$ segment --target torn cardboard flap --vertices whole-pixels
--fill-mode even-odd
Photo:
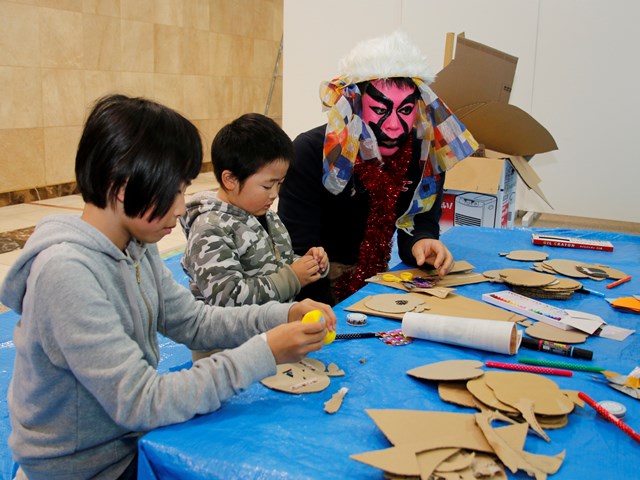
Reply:
[[[518,156],[511,156],[491,150],[485,150],[485,157],[469,157],[459,162],[447,173],[444,186],[445,190],[480,193],[490,195],[497,195],[503,185],[504,162],[508,161],[512,166],[522,181],[553,209],[552,206],[544,194],[540,186],[541,179],[525,158]]]
[[[518,58],[477,42],[467,39],[462,32],[457,37],[456,44],[455,59],[439,72],[435,81],[431,87],[456,114],[462,109],[481,102],[496,101],[508,103],[517,66]]]
[[[508,103],[517,65],[517,58],[495,49],[465,38],[461,33],[457,38],[455,58],[439,72],[431,88],[452,110],[473,135],[475,139],[487,148],[515,156],[528,156],[557,149],[557,144],[549,132],[526,112]]]
[[[461,33],[457,38],[455,58],[441,70],[431,88],[452,110],[479,143],[484,146],[485,157],[469,157],[458,163],[448,171],[445,180],[443,202],[443,215],[440,223],[442,232],[456,225],[465,225],[504,228],[512,228],[515,215],[516,184],[518,177],[546,203],[553,208],[540,187],[540,179],[528,162],[532,155],[558,149],[557,145],[550,133],[527,112],[508,103],[514,79],[518,58],[465,38]],[[445,58],[450,58],[449,52],[445,52]]]

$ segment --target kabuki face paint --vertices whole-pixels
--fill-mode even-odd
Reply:
[[[419,97],[417,88],[405,85],[399,86],[387,80],[379,79],[370,83],[362,97],[362,117],[365,123],[369,125],[376,137],[381,155],[386,156],[394,154],[407,139],[413,127],[417,111],[416,105]]]

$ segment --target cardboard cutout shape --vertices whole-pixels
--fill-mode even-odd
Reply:
[[[309,393],[319,392],[327,388],[330,383],[330,379],[325,372],[325,365],[321,362],[317,360],[309,358],[305,358],[298,362],[278,365],[276,374],[261,381],[262,384],[269,388],[276,390],[294,394]]]

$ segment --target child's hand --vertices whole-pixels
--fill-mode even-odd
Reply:
[[[329,305],[309,299],[305,299],[301,301],[293,304],[288,313],[288,323],[301,321],[305,314],[313,310],[320,310],[324,319],[324,324],[327,329],[331,331],[335,331],[337,321],[335,313]]]
[[[313,247],[305,254],[311,256],[315,259],[318,264],[320,274],[322,274],[327,270],[329,263],[328,256],[323,247]]]
[[[335,331],[336,323],[336,317],[330,306],[308,299],[292,304],[288,314],[288,323],[274,328],[267,332],[267,340],[277,364],[298,362],[310,352],[318,350],[323,346],[327,330]],[[319,322],[302,323],[301,321],[304,315],[313,310],[321,310],[324,322]]]
[[[322,347],[326,332],[324,323],[320,322],[309,323],[296,322],[280,325],[266,332],[267,342],[273,354],[277,364],[297,362],[303,358],[310,352],[319,350]]]
[[[310,255],[305,255],[292,263],[291,267],[298,278],[302,287],[314,282],[321,278],[319,263]]]

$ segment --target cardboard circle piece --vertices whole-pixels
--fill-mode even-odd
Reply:
[[[513,250],[506,255],[506,259],[507,258],[511,260],[522,261],[529,261],[534,262],[546,260],[548,258],[548,254],[540,251],[532,250]]]
[[[373,310],[386,313],[402,313],[412,311],[417,307],[425,304],[418,296],[402,294],[380,294],[368,298],[365,302],[365,306],[370,309]]]
[[[525,372],[507,372],[491,371],[485,373],[485,382],[493,391],[497,399],[506,404],[515,407],[524,399],[531,400],[533,404],[533,410],[535,414],[555,416],[570,413],[574,408],[574,403],[562,393],[556,382],[542,375]]]
[[[437,362],[412,369],[406,372],[408,375],[425,380],[446,381],[467,380],[479,377],[483,375],[484,371],[479,368],[483,366],[482,362],[474,360],[449,360],[447,361]]]
[[[549,285],[545,286],[545,289],[552,290],[576,290],[581,289],[583,285],[578,281],[572,278],[562,277],[563,278],[556,277],[559,282]]]
[[[532,287],[549,285],[557,281],[557,278],[553,275],[522,269],[508,268],[510,269],[504,269],[499,272],[504,282],[510,284],[518,286],[527,286]]]
[[[615,280],[618,280],[627,276],[625,272],[603,265],[596,264],[590,265],[592,264],[584,264],[585,267],[590,268],[588,267],[596,268],[602,270],[607,274],[607,278]]]
[[[525,329],[525,333],[534,338],[551,341],[570,344],[579,343],[584,343],[588,337],[588,334],[575,330],[563,330],[541,322],[536,322],[535,324]]]
[[[543,262],[544,268],[552,268],[556,272],[563,275],[575,278],[589,278],[589,276],[585,274],[580,272],[576,267],[583,263],[574,260],[562,259],[555,259],[551,260],[547,260]]]

